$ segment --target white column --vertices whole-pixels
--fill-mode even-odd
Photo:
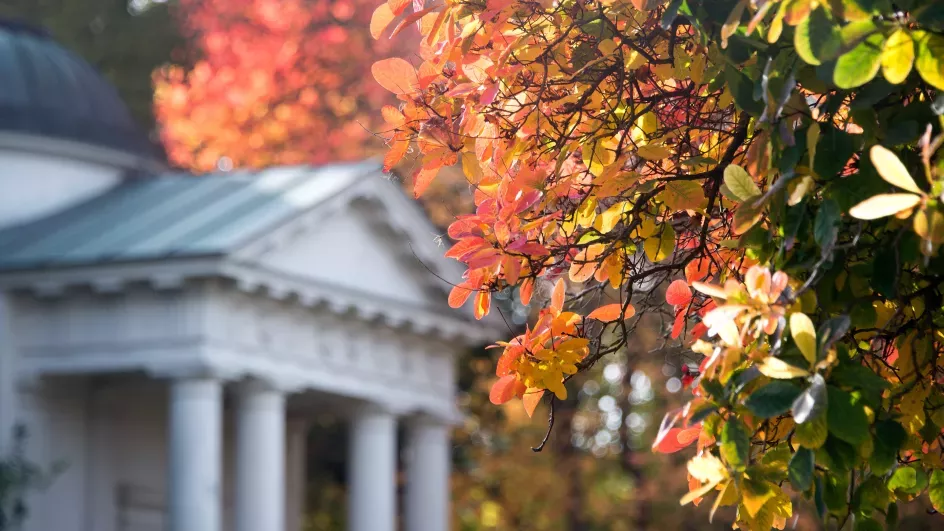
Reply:
[[[450,477],[451,459],[450,426],[436,419],[424,416],[411,419],[408,425],[407,440],[409,461],[407,467],[406,506],[406,531],[448,531],[450,510]]]
[[[283,531],[285,527],[285,400],[283,392],[256,382],[250,382],[239,387],[237,410],[235,509],[236,531],[260,531],[264,530]]]
[[[307,486],[307,439],[309,422],[304,419],[294,419],[288,422],[287,430],[286,453],[286,531],[302,531],[306,512]]]
[[[220,382],[210,378],[178,379],[172,383],[170,392],[169,489],[168,495],[170,531],[221,531],[221,451],[222,407]]]
[[[349,471],[348,478],[348,531],[394,531],[396,526],[396,418],[392,413],[377,407],[366,407],[357,411],[351,422],[349,455],[348,460]]]

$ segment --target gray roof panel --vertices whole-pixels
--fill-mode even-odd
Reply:
[[[377,169],[373,163],[351,163],[313,168],[305,166],[281,167],[255,172],[235,172],[196,177],[186,174],[169,174],[146,178],[130,179],[103,194],[44,219],[0,230],[0,271],[62,267],[177,257],[223,254],[300,214],[341,191]]]

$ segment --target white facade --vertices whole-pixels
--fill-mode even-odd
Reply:
[[[397,187],[361,164],[316,171],[305,168],[273,169],[249,184],[297,207],[297,213],[242,235],[239,226],[220,226],[214,238],[237,241],[223,253],[172,252],[133,261],[115,253],[90,261],[66,261],[120,234],[80,229],[84,219],[66,221],[60,229],[76,232],[73,248],[43,267],[8,267],[0,271],[0,426],[6,434],[16,421],[28,428],[28,456],[40,465],[63,461],[66,467],[47,490],[32,495],[26,531],[299,531],[304,509],[306,419],[326,410],[350,422],[348,527],[352,531],[394,531],[401,513],[408,531],[445,531],[448,527],[449,426],[459,418],[454,406],[456,358],[467,346],[491,340],[494,332],[445,307],[444,278],[455,281],[458,272],[434,241],[435,231]],[[40,230],[24,223],[50,217],[120,185],[123,167],[101,163],[101,173],[88,161],[76,164],[41,153],[0,154],[0,205],[11,205],[0,217],[0,263],[5,256],[3,230]],[[127,252],[179,238],[189,225],[172,218],[150,232],[128,240]],[[406,500],[396,499],[397,426],[405,426],[410,454]],[[66,182],[44,180],[47,175],[65,176],[65,165],[72,172]],[[209,217],[215,204],[186,215]]]

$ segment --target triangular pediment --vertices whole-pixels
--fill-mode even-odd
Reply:
[[[437,231],[395,185],[373,175],[368,181],[355,186],[320,204],[268,234],[264,234],[235,254],[238,259],[270,272],[316,283],[320,286],[367,294],[382,300],[423,307],[445,307],[445,292],[457,278],[458,266],[442,256],[445,249],[437,245]]]

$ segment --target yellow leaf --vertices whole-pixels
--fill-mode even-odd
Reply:
[[[598,47],[603,56],[608,56],[614,53],[619,46],[617,44],[613,39],[606,39],[601,41]]]
[[[725,466],[719,458],[710,453],[706,453],[697,455],[690,460],[687,465],[688,473],[701,482],[712,482],[717,483],[726,478],[728,474]]]
[[[814,164],[816,152],[816,146],[820,136],[821,129],[818,122],[813,122],[807,132],[807,142],[809,157],[809,165],[811,172],[814,167]]]
[[[713,517],[715,513],[720,506],[727,506],[736,504],[739,497],[738,489],[733,481],[727,481],[716,498],[709,515],[709,523],[713,522]]]
[[[917,185],[899,158],[891,151],[880,145],[874,145],[870,151],[870,157],[874,166],[882,178],[887,182],[897,187],[916,194],[923,195],[924,193]]]
[[[671,155],[671,150],[663,146],[650,145],[646,144],[637,148],[637,154],[644,159],[649,160],[661,160],[667,158]]]
[[[785,362],[779,358],[770,356],[757,363],[758,370],[767,377],[777,379],[789,379],[808,376],[810,374],[808,371],[792,365]]]
[[[808,175],[805,175],[797,179],[791,180],[788,186],[788,198],[787,202],[789,206],[793,206],[799,203],[812,189],[815,183],[812,177]]]
[[[915,48],[913,40],[906,29],[898,29],[890,35],[884,45],[881,57],[881,63],[884,76],[889,83],[899,84],[905,81],[912,69],[915,56]]]
[[[915,63],[915,67],[923,79],[929,84],[940,90],[944,90],[944,36],[921,30],[912,33],[917,46],[917,55]]]
[[[922,239],[926,240],[935,246],[939,245],[944,242],[944,217],[939,210],[927,208],[922,210],[915,216],[913,224],[914,230]]]
[[[861,202],[850,209],[849,214],[855,218],[865,220],[872,220],[896,214],[914,207],[921,201],[922,197],[914,194],[879,194]]]
[[[479,182],[484,175],[474,152],[463,152],[461,159],[463,172],[469,181],[469,182],[474,184]]]
[[[750,199],[761,195],[761,191],[747,171],[743,168],[735,164],[729,164],[724,171],[724,183],[739,201],[746,201]]]
[[[797,312],[790,315],[790,331],[795,343],[803,355],[811,365],[815,363],[817,355],[816,338],[816,334],[814,326],[811,320],[807,315]]]
[[[623,215],[630,210],[632,205],[627,201],[622,201],[611,206],[597,217],[594,223],[594,228],[602,234],[607,234],[619,223]]]
[[[742,482],[741,497],[741,501],[749,516],[753,518],[757,516],[763,506],[771,499],[775,496],[778,487],[768,482],[751,479],[747,479]]]
[[[821,414],[801,424],[796,424],[795,428],[794,439],[797,443],[806,448],[813,449],[820,448],[826,441],[828,434],[828,426],[826,416]]]
[[[717,483],[708,483],[695,490],[689,492],[681,498],[679,503],[684,506],[698,498],[702,497],[708,493],[716,487]]]
[[[735,212],[733,222],[734,233],[739,235],[745,233],[762,219],[764,211],[764,204],[756,205],[751,202],[745,202],[740,205]]]
[[[647,256],[652,263],[656,263],[665,259],[674,250],[675,236],[675,231],[667,222],[663,227],[661,234],[656,236],[651,237],[645,240],[644,245],[644,249]]]

